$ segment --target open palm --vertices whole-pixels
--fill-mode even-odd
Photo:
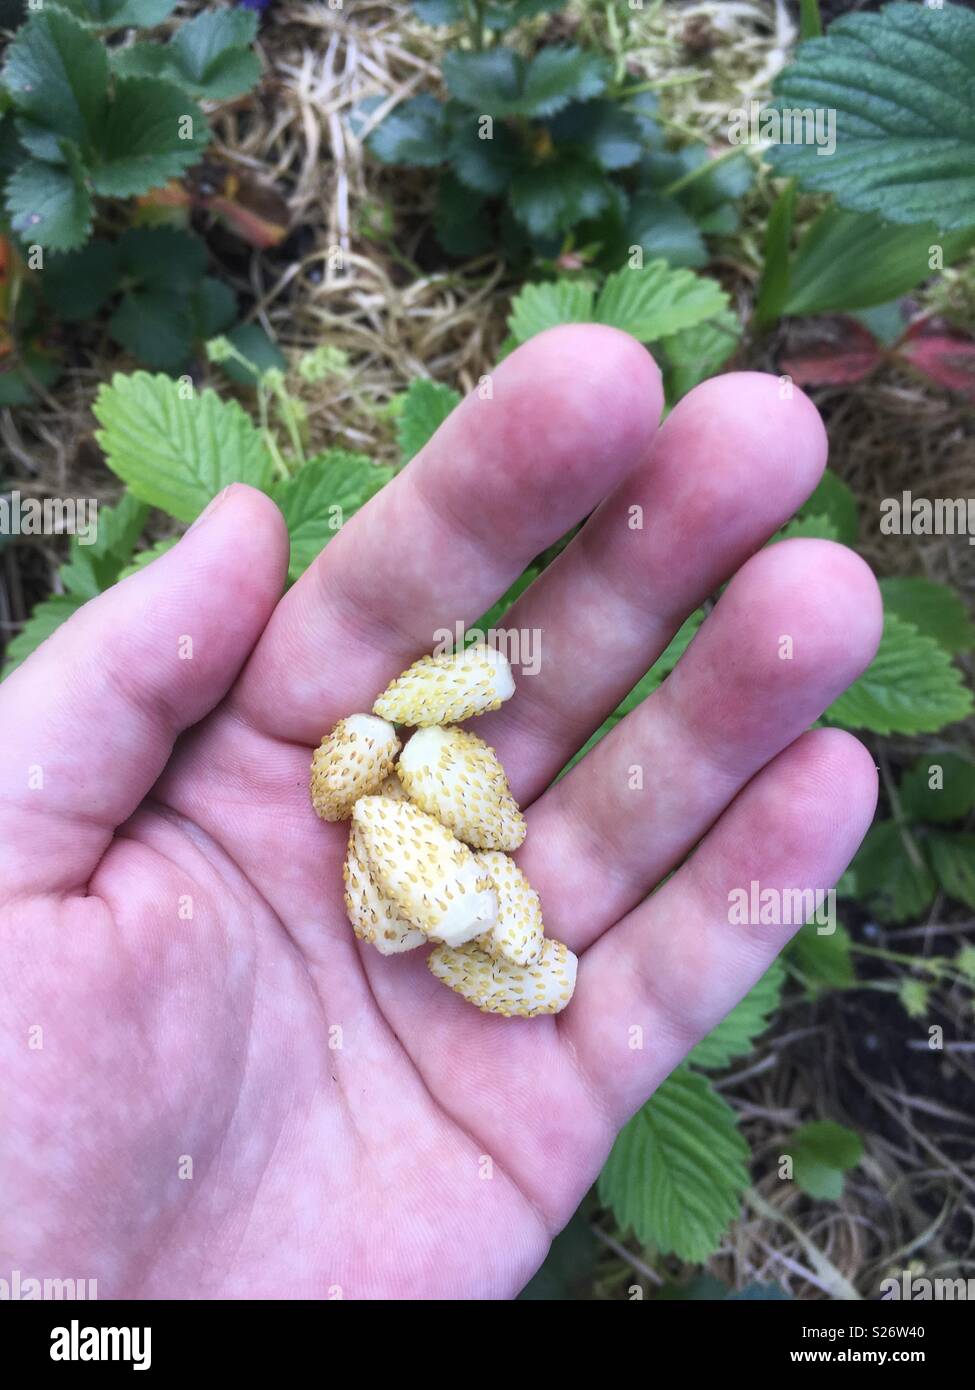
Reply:
[[[728,892],[737,887],[828,888],[843,870],[872,818],[876,789],[871,757],[850,735],[808,726],[871,659],[880,633],[880,601],[868,568],[841,546],[798,538],[755,553],[814,488],[825,460],[825,436],[813,406],[769,377],[737,373],[703,384],[684,399],[659,431],[660,376],[641,346],[609,328],[554,329],[519,350],[448,420],[417,460],[343,528],[300,582],[281,600],[288,536],[273,504],[247,487],[231,487],[171,553],[83,608],[0,688],[0,1190],[0,1268],[28,1276],[96,1279],[103,1297],[510,1297],[525,1283],[601,1167],[620,1125],[764,972],[793,929],[729,924]],[[541,640],[540,669],[476,729],[496,747],[530,827],[519,861],[541,894],[547,931],[581,954],[577,994],[563,1015],[524,1020],[482,1015],[432,979],[421,951],[386,959],[355,941],[341,905],[346,827],[319,823],[307,800],[309,750],[341,715],[369,709],[378,691],[458,620],[476,621],[536,555],[588,515],[586,527],[503,620]],[[739,571],[672,676],[552,790],[551,780],[661,652],[687,613]]]

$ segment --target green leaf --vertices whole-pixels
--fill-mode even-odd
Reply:
[[[905,327],[905,309],[911,301],[894,300],[886,304],[877,305],[866,309],[853,311],[851,317],[862,325],[885,347],[892,347],[903,335]]]
[[[238,324],[225,335],[230,342],[257,372],[231,358],[220,361],[219,365],[222,372],[233,381],[246,386],[255,386],[258,375],[270,369],[285,370],[287,366],[286,359],[277,345],[257,322]]]
[[[114,507],[100,505],[97,514],[97,534],[93,543],[82,545],[76,536],[71,539],[68,559],[59,571],[61,581],[69,592],[83,600],[94,597],[115,583],[121,571],[130,558],[145,524],[148,507],[131,494],[125,493]]]
[[[638,161],[643,151],[643,136],[638,118],[612,101],[593,100],[570,105],[555,117],[549,128],[552,139],[559,146],[567,144],[576,145],[605,170],[611,171],[629,167]]]
[[[854,1131],[829,1121],[818,1121],[802,1126],[793,1134],[786,1150],[793,1158],[795,1182],[806,1194],[815,1198],[837,1200],[842,1196],[844,1172],[857,1166],[863,1155],[862,1141]]]
[[[663,259],[674,267],[696,267],[706,263],[708,255],[701,233],[692,216],[675,200],[660,197],[653,193],[642,192],[633,198],[625,219],[625,251],[634,246],[641,246],[645,260]]]
[[[201,110],[180,88],[165,80],[149,77],[119,78],[115,84],[114,97],[95,133],[95,148],[91,169],[91,180],[94,191],[102,196],[125,197],[144,194],[179,176],[199,160],[210,138],[209,128]]]
[[[711,319],[660,339],[658,345],[663,350],[667,401],[672,406],[697,384],[718,372],[735,352],[740,341],[741,327],[735,312],[729,307],[722,310]]]
[[[852,988],[856,983],[856,975],[851,952],[851,940],[849,934],[841,924],[837,924],[832,932],[822,931],[814,920],[802,925],[787,949],[787,956],[813,997],[826,990]]]
[[[828,470],[823,473],[819,484],[800,510],[800,516],[826,516],[832,524],[836,539],[851,547],[856,543],[859,527],[857,502],[853,491],[834,473]]]
[[[121,580],[139,572],[175,546],[182,537],[178,535],[164,537],[133,557],[130,563],[123,568],[118,577]]]
[[[903,776],[898,790],[902,808],[910,817],[924,822],[949,823],[963,819],[975,806],[975,765],[956,754],[949,752],[932,752],[919,758],[910,771]]]
[[[919,577],[892,577],[879,581],[885,608],[903,621],[910,623],[952,653],[967,651],[975,647],[975,626],[968,617],[965,606],[957,592],[947,585]]]
[[[190,302],[192,333],[195,340],[205,341],[219,334],[230,325],[236,315],[237,301],[233,290],[226,284],[212,277],[205,277],[198,283]]]
[[[525,78],[522,114],[538,117],[552,116],[573,100],[583,101],[600,94],[606,85],[610,74],[608,63],[600,55],[574,47],[544,46],[529,63]]]
[[[972,710],[972,696],[965,686],[961,675],[942,646],[890,612],[886,612],[879,650],[869,668],[825,713],[829,721],[851,729],[868,729],[880,734],[934,732],[957,720],[965,718]]]
[[[439,427],[461,401],[461,394],[446,385],[422,378],[412,381],[404,396],[402,409],[397,419],[397,438],[404,464],[414,457],[434,435]]]
[[[937,832],[930,835],[927,842],[932,864],[940,885],[948,896],[975,910],[975,834],[965,832],[951,833]]]
[[[487,196],[499,195],[506,188],[519,161],[520,147],[506,126],[497,125],[491,138],[480,138],[478,118],[466,115],[451,133],[448,153],[452,169],[462,184],[480,194]]]
[[[803,43],[794,62],[780,74],[774,85],[776,108],[835,110],[836,151],[824,156],[816,143],[778,144],[767,152],[777,173],[796,176],[806,190],[834,192],[841,206],[864,212],[877,212],[896,223],[935,222],[944,229],[971,226],[975,217],[975,107],[970,99],[975,73],[975,14],[955,4],[936,9],[900,2],[886,6],[882,13],[846,15],[832,22],[826,37]]]
[[[726,1229],[738,1214],[741,1195],[748,1184],[748,1147],[738,1129],[734,1111],[711,1088],[707,1079],[684,1067],[673,1072],[622,1130],[599,1177],[599,1194],[624,1228],[632,1228],[640,1241],[689,1261],[703,1262],[715,1252]]]
[[[77,596],[68,594],[49,597],[37,605],[20,633],[9,642],[6,651],[6,662],[3,672],[4,679],[30,655],[65,621],[82,606],[84,600]]]
[[[851,865],[845,880],[858,900],[864,903],[880,922],[897,923],[914,920],[929,906],[937,888],[925,861],[915,862],[906,846],[900,829],[894,821],[879,821],[872,826]]]
[[[191,351],[193,339],[193,319],[190,302],[186,299],[176,299],[168,289],[143,289],[124,294],[108,323],[109,336],[146,366],[158,370],[177,372],[186,363]]]
[[[128,287],[108,324],[111,336],[145,365],[159,370],[178,371],[189,358],[194,340],[214,336],[232,320],[237,302],[230,288],[205,276],[206,248],[200,237],[167,226],[129,228],[117,242],[120,275]]]
[[[425,167],[436,166],[448,157],[448,131],[444,106],[429,94],[423,93],[402,103],[392,110],[367,138],[367,146],[375,156],[386,163]]]
[[[216,493],[235,480],[266,490],[271,480],[272,464],[260,435],[241,407],[235,401],[223,401],[210,389],[187,396],[183,385],[165,376],[139,372],[129,376],[118,374],[99,390],[92,410],[102,428],[95,434],[111,470],[125,482],[136,496],[182,521],[192,521]]]
[[[272,487],[271,494],[284,515],[291,541],[290,578],[297,579],[312,562],[345,521],[389,481],[395,470],[374,465],[368,457],[338,449],[331,449],[307,461],[295,476]]]
[[[595,297],[593,285],[586,280],[560,279],[554,282],[526,285],[513,300],[507,323],[510,331],[520,344],[542,331],[562,324],[588,322],[592,321]]]
[[[735,232],[739,223],[733,204],[742,198],[755,181],[752,162],[744,151],[714,159],[704,145],[691,144],[678,151],[675,157],[676,165],[673,176],[666,179],[662,187],[663,196],[676,198],[705,232]],[[650,156],[644,167],[651,170],[663,159],[659,153]],[[668,187],[679,181],[682,185],[671,192]]]
[[[63,136],[56,132],[48,129],[24,118],[17,118],[16,127],[20,142],[24,150],[44,162],[60,166],[65,163],[62,147]]]
[[[782,312],[796,316],[839,311],[846,312],[880,305],[907,294],[935,273],[929,262],[932,247],[939,247],[945,266],[955,262],[975,241],[975,228],[942,236],[933,223],[913,226],[894,225],[873,214],[854,213],[830,207],[817,218],[799,244],[790,269],[788,292]]]
[[[141,287],[167,289],[177,293],[195,289],[205,273],[207,254],[204,242],[194,234],[166,226],[129,228],[119,239],[118,247],[122,268],[126,275]]]
[[[590,1284],[596,1256],[596,1241],[589,1219],[580,1211],[575,1214],[568,1224],[554,1240],[542,1266],[518,1296],[520,1301],[572,1301],[580,1298]]]
[[[714,1030],[698,1043],[689,1055],[688,1063],[704,1070],[717,1070],[725,1068],[735,1058],[747,1055],[753,1050],[756,1040],[769,1026],[771,1016],[778,1007],[786,969],[777,959],[751,990]]]
[[[897,998],[910,1018],[917,1019],[923,1018],[927,1015],[930,1004],[930,985],[924,981],[907,977],[902,977],[897,986]]]
[[[89,234],[92,222],[92,201],[84,182],[84,174],[77,151],[66,142],[62,143],[69,162],[61,166],[40,162],[24,162],[8,181],[6,188],[6,207],[12,229],[26,240],[56,251],[68,251],[80,246]]]
[[[42,279],[44,298],[58,318],[66,322],[83,322],[92,318],[102,309],[117,288],[119,272],[118,243],[94,238],[84,247],[74,252],[46,258]]]
[[[162,23],[176,7],[176,0],[57,0],[59,8],[69,10],[85,27],[109,30],[123,28],[150,29]]]
[[[727,307],[727,296],[715,281],[698,276],[686,269],[673,270],[661,259],[641,269],[623,269],[608,277],[595,304],[595,320],[629,333],[643,342],[652,342],[692,327],[714,317]]]
[[[257,12],[241,9],[203,10],[182,26],[167,44],[140,43],[118,51],[113,60],[113,69],[122,76],[164,76],[194,96],[220,100],[242,94],[251,88],[260,76],[260,60],[249,48],[257,31]]]
[[[545,47],[529,63],[509,48],[498,46],[482,52],[451,50],[445,54],[442,67],[448,89],[457,101],[481,114],[498,117],[509,116],[543,117],[553,115],[575,100],[584,100],[601,94],[608,77],[608,66],[600,56],[574,47]]]
[[[493,241],[492,220],[484,209],[484,199],[463,185],[448,171],[439,180],[434,218],[434,228],[438,241],[448,254],[463,257],[475,256],[488,249]]]
[[[763,253],[763,273],[754,313],[756,326],[766,326],[775,322],[783,313],[789,290],[790,272],[790,253],[796,193],[795,181],[789,181],[779,194],[769,214],[765,233]]]
[[[237,8],[201,12],[181,26],[167,47],[171,50],[175,67],[174,75],[182,85],[195,94],[213,99],[225,99],[246,92],[260,76],[260,60],[249,49],[257,34],[258,16],[254,11]]]
[[[823,27],[818,0],[800,0],[800,37],[804,40],[816,37],[821,37],[823,33]]]
[[[444,56],[442,66],[444,79],[451,94],[456,100],[481,114],[500,115],[526,114],[520,105],[525,75],[525,61],[510,48],[499,46],[480,53],[470,53],[457,50],[448,51]]]
[[[838,541],[838,534],[835,524],[827,515],[806,514],[794,518],[770,538],[769,545],[786,539],[805,538],[822,539]]]
[[[8,50],[0,80],[9,93],[16,111],[38,125],[70,140],[82,151],[86,149],[92,132],[102,120],[108,99],[109,71],[106,51],[102,43],[62,9],[52,6],[35,11],[18,31]]]
[[[540,14],[561,10],[565,7],[567,0],[493,0],[489,0],[485,10],[485,23],[488,28],[495,31],[503,31],[515,25]]]
[[[566,152],[560,152],[536,166],[519,168],[513,175],[509,188],[510,207],[515,218],[535,239],[556,238],[582,221],[596,217],[609,203],[611,195],[609,182],[598,167]]]

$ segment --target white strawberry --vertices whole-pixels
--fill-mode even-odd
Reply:
[[[540,899],[521,869],[508,855],[497,850],[478,853],[477,858],[490,874],[498,895],[498,918],[492,932],[478,937],[475,944],[490,954],[519,966],[533,965],[540,960],[543,948],[543,924]]]
[[[334,822],[348,818],[357,799],[378,789],[392,771],[401,743],[392,724],[371,714],[354,714],[339,721],[313,754],[310,788],[313,807],[322,820]]]
[[[347,857],[343,867],[346,911],[357,937],[375,946],[381,954],[388,955],[409,951],[427,943],[427,936],[401,917],[395,905],[383,896],[373,879],[358,842],[357,832],[354,827],[350,833]]]
[[[428,967],[437,978],[485,1012],[526,1017],[562,1011],[571,998],[576,982],[577,958],[564,944],[549,938],[545,940],[540,960],[531,966],[521,967],[492,956],[474,943],[456,949],[441,945],[431,952],[427,959]]]
[[[418,730],[408,741],[397,765],[397,772],[410,800],[430,815],[434,816],[460,839],[477,848],[514,850],[525,839],[526,825],[511,792],[497,755],[487,743],[468,731],[453,727],[429,727]]]
[[[482,642],[457,653],[423,657],[394,680],[372,707],[376,714],[395,723],[416,727],[457,723],[498,707],[513,694],[515,687],[509,663],[505,656]]]
[[[353,824],[358,834],[357,846],[363,854],[380,894],[391,900],[405,919],[435,941],[459,945],[494,927],[499,904],[490,876],[471,851],[436,820],[407,801],[396,801],[382,796],[370,795],[358,799],[353,810]]]
[[[375,795],[381,795],[399,801],[409,800],[405,789],[394,770],[375,791]]]

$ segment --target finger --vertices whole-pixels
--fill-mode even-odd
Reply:
[[[818,730],[804,735],[776,758],[732,804],[690,860],[657,893],[604,936],[584,955],[572,1004],[563,1017],[561,1031],[616,1128],[639,1107],[696,1042],[711,1031],[766,970],[800,924],[796,922],[738,924],[738,894],[773,890],[761,916],[788,918],[792,911],[789,891],[824,892],[833,886],[859,846],[874,814],[877,789],[876,771],[868,751],[853,737],[839,730]]]
[[[509,586],[529,561],[586,515],[646,456],[662,404],[659,374],[647,352],[631,338],[605,327],[581,325],[550,330],[514,352],[493,374],[489,399],[474,392],[458,407],[416,459],[341,530],[282,602],[234,694],[235,707],[250,724],[279,737],[312,744],[341,715],[368,708],[392,677],[434,645],[437,630],[477,619]]]
[[[690,850],[738,791],[772,758],[796,739],[868,665],[876,650],[882,626],[882,603],[872,571],[851,551],[832,542],[798,539],[774,545],[754,556],[736,576],[675,669],[658,690],[628,716],[528,812],[529,833],[520,861],[543,901],[547,932],[581,950],[645,896]]]
[[[203,717],[223,697],[266,623],[281,592],[287,564],[287,535],[279,511],[264,495],[240,484],[226,489],[172,551],[80,609],[0,686],[0,884],[5,895],[36,891],[68,891],[84,885],[118,825],[128,818],[160,775],[179,732]]]
[[[504,617],[505,629],[542,634],[536,672],[519,676],[519,697],[478,721],[477,731],[497,749],[519,801],[530,802],[544,787],[652,665],[685,618],[783,524],[815,488],[826,461],[826,436],[817,410],[802,393],[781,400],[779,379],[759,373],[734,373],[701,384],[680,402],[659,431],[647,460],[615,489],[571,544]]]

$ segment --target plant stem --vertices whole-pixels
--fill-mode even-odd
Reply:
[[[908,857],[914,868],[924,871],[926,867],[923,857],[911,832],[909,824],[901,803],[898,792],[893,780],[885,753],[881,752],[879,756],[879,765],[885,789],[891,809],[894,822],[897,826]]]
[[[467,5],[469,30],[472,46],[477,53],[484,50],[484,24],[485,0],[470,0]]]
[[[712,172],[716,167],[741,154],[741,148],[732,145],[728,150],[688,171],[675,180],[662,191],[662,197],[671,197],[699,179]]]
[[[653,79],[649,79],[629,87],[617,89],[613,94],[618,100],[625,100],[647,91],[654,91],[674,86],[682,85],[699,80],[701,73],[678,73]]]
[[[274,386],[274,393],[278,404],[279,414],[284,424],[299,467],[303,466],[305,462],[304,450],[297,418],[291,398],[284,383]]]

